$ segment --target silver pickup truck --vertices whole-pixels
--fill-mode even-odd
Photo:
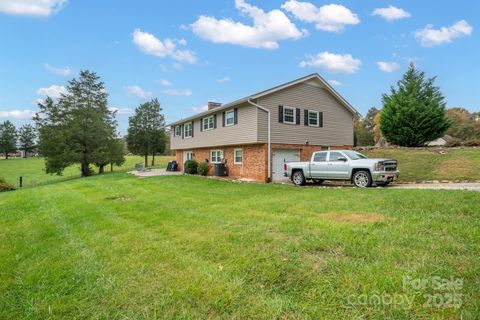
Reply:
[[[285,171],[284,175],[292,180],[295,185],[305,185],[307,180],[311,180],[315,183],[321,184],[325,180],[350,180],[356,187],[369,187],[373,184],[378,186],[382,185],[386,185],[393,181],[397,180],[399,173],[396,160],[367,158],[366,156],[358,152],[350,150],[336,150],[334,151],[324,151],[314,152],[310,162],[290,162],[285,164]]]

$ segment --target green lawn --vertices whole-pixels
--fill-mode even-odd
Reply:
[[[444,149],[445,154],[438,153],[438,149],[380,149],[369,151],[362,151],[366,156],[373,157],[391,158],[399,160],[400,174],[400,181],[444,180],[460,180],[464,179],[473,180],[480,180],[480,148]]]
[[[153,319],[157,318],[196,319],[252,319],[478,319],[480,315],[480,193],[463,191],[373,189],[296,187],[284,185],[241,184],[198,177],[170,176],[139,179],[123,173],[114,173],[0,194],[0,319]],[[423,279],[461,279],[464,283],[456,290],[438,291],[429,286],[416,292],[410,284],[402,286],[403,277]],[[428,306],[428,294],[437,294],[435,302],[448,302],[449,295],[460,295],[460,308]],[[378,305],[375,299],[363,301],[377,296],[392,297],[404,303]]]
[[[66,168],[62,176],[46,174],[44,158],[28,158],[24,159],[20,158],[12,158],[7,160],[3,159],[0,160],[0,177],[4,177],[9,182],[17,186],[19,183],[19,177],[23,176],[24,186],[33,186],[61,180],[66,180],[80,176],[80,169],[79,165],[74,165],[70,167]],[[126,161],[121,167],[114,166],[114,171],[121,171],[134,170],[135,163],[142,162],[143,164],[143,157],[137,156],[126,156]],[[174,159],[174,157],[168,156],[166,157],[156,157],[156,165],[159,167],[166,167],[167,162]],[[105,171],[110,173],[110,166],[106,166]]]

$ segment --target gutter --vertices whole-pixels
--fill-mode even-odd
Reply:
[[[267,113],[268,125],[268,138],[267,143],[268,147],[267,154],[267,162],[268,160],[267,166],[267,170],[268,182],[271,182],[271,114],[270,110],[257,104],[253,102],[248,97],[247,102],[250,104],[261,110],[266,112]]]

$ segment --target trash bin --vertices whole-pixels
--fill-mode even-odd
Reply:
[[[166,171],[177,171],[178,169],[178,165],[176,161],[174,159],[173,161],[169,161],[167,167]]]
[[[216,163],[214,166],[214,176],[227,176],[227,171],[226,164],[224,163]]]
[[[144,163],[136,163],[135,166],[135,170],[138,171],[142,171],[146,168],[145,167]]]

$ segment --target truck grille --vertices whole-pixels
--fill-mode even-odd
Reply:
[[[382,164],[384,171],[396,171],[397,169],[397,161],[384,161]]]

